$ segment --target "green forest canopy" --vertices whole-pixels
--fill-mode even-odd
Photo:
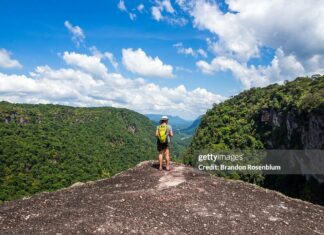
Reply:
[[[316,118],[324,122],[324,76],[316,78],[301,77],[289,82],[287,81],[282,85],[275,84],[262,88],[253,88],[243,92],[219,104],[213,106],[203,117],[200,124],[184,157],[185,163],[194,165],[195,154],[199,151],[207,150],[210,152],[232,150],[239,149],[243,150],[260,149],[302,149],[306,148],[302,139],[302,133],[308,130],[311,123],[311,118]],[[265,176],[259,173],[247,175],[234,173],[214,172],[218,175],[228,178],[239,179],[257,184],[280,191],[291,196],[297,197],[317,203],[324,204],[324,184],[320,184],[313,178],[307,181],[305,176],[300,175]],[[277,119],[262,120],[263,114],[272,115],[276,115]],[[294,122],[296,128],[289,127],[287,123]],[[324,145],[315,147],[319,149],[324,149]],[[319,129],[317,132],[323,133],[323,129]],[[311,141],[316,136],[310,136]]]
[[[111,176],[123,170],[127,169],[144,160],[156,158],[156,152],[154,132],[155,128],[150,120],[140,114],[126,109],[108,108],[78,108],[56,105],[40,105],[12,104],[0,101],[0,201],[16,199],[22,196],[27,196],[38,192],[55,190],[72,184],[78,181],[94,180]]]

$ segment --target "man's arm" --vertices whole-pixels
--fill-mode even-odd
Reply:
[[[159,136],[158,127],[156,130],[155,136],[158,137]]]
[[[173,132],[171,128],[169,135],[171,136],[169,137],[173,137]]]
[[[171,125],[169,131],[169,136],[172,137],[173,137],[173,131]]]

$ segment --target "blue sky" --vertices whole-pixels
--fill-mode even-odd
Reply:
[[[138,0],[82,1],[11,1],[0,1],[0,99],[13,102],[36,103],[58,103],[77,106],[108,106],[125,107],[144,113],[165,113],[182,116],[187,119],[193,119],[217,103],[245,89],[293,79],[297,76],[323,72],[324,52],[324,35],[320,31],[324,26],[320,23],[324,7],[321,1],[312,0],[307,3],[301,0],[297,0],[289,13],[283,14],[285,1],[274,2],[237,0],[221,1],[204,1],[159,0],[143,1]],[[299,34],[301,30],[311,36],[306,38]],[[106,72],[96,73],[104,65]],[[52,90],[44,91],[45,86],[53,86]],[[301,14],[305,15],[303,19],[296,18]],[[308,13],[305,9],[312,9],[312,14]],[[61,75],[59,82],[56,73]]]

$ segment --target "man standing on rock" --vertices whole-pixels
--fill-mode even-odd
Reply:
[[[170,171],[170,151],[169,149],[171,141],[171,137],[173,137],[173,133],[172,128],[168,123],[168,117],[166,116],[162,116],[160,120],[160,125],[158,125],[156,129],[157,145],[157,149],[159,153],[159,170],[162,170],[163,158],[163,153],[165,153],[166,165],[166,170]]]

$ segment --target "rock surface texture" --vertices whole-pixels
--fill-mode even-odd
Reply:
[[[5,203],[0,206],[0,234],[178,234],[309,234],[324,234],[324,207],[287,197],[279,193],[261,188],[252,184],[215,177],[186,166],[174,164],[171,171],[159,171],[153,162],[144,162],[109,179],[77,185],[51,193],[42,193],[29,198]]]

